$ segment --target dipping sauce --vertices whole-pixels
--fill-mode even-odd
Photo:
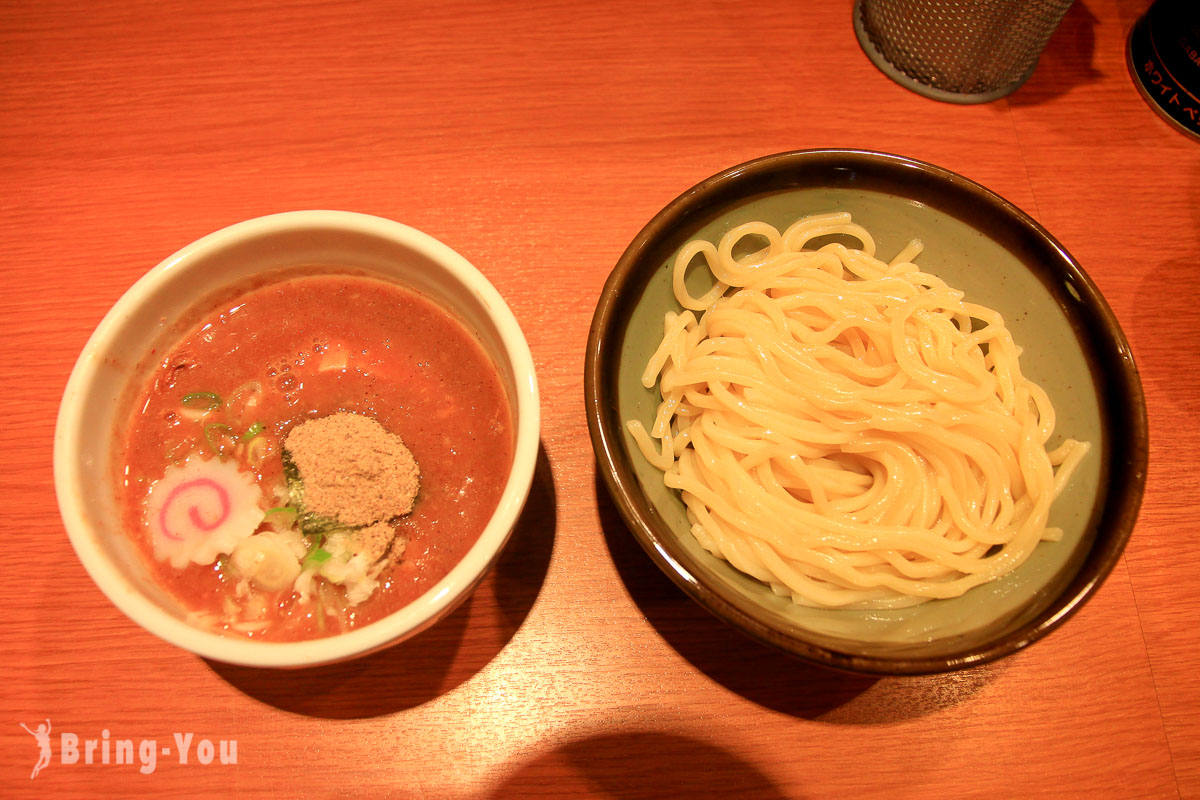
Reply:
[[[474,544],[498,504],[513,457],[513,428],[509,403],[500,377],[477,339],[453,315],[414,291],[367,276],[305,271],[257,279],[210,301],[152,371],[134,402],[117,463],[123,522],[163,585],[190,610],[195,623],[234,635],[284,641],[334,635],[384,617],[412,601],[444,577]],[[371,485],[381,459],[408,452],[403,468],[419,470],[417,494],[393,508],[343,518],[305,508],[305,488],[317,475],[299,470],[285,445],[292,430],[320,419],[336,470],[326,471]],[[344,452],[337,431],[346,433]]]

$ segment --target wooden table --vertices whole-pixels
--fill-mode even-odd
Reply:
[[[1200,536],[1196,535],[1200,298],[1200,147],[1158,119],[1135,90],[1124,63],[1125,36],[1147,0],[1078,0],[1051,41],[1032,80],[1008,99],[968,108],[928,100],[895,85],[867,61],[854,38],[849,1],[786,2],[243,3],[45,2],[0,4],[0,528],[3,532],[0,796],[192,795],[466,797],[1052,797],[1125,798],[1200,797],[1200,590]],[[584,418],[582,354],[596,298],[618,255],[643,224],[679,192],[722,168],[769,152],[826,146],[880,149],[934,162],[981,182],[1040,219],[1092,274],[1124,326],[1142,372],[1153,434],[1149,483],[1140,519],[1124,558],[1096,597],[1062,630],[1011,659],[951,675],[876,680],[820,671],[761,647],[711,618],[662,576],[634,543],[597,478]],[[115,610],[78,564],[57,513],[50,447],[58,401],[76,356],[105,311],[138,276],[184,243],[238,220],[295,208],[346,208],[400,220],[444,240],[478,266],[507,298],[530,340],[543,391],[543,452],[527,509],[501,562],[464,607],[423,635],[365,660],[310,671],[268,672],[210,663],[158,641]],[[150,775],[135,765],[83,764],[84,741],[108,736],[173,746],[174,734],[193,734],[189,764],[160,754]],[[52,722],[52,762],[31,782],[38,744],[20,726]],[[236,742],[237,765],[196,763],[200,740]],[[62,763],[59,733],[80,737],[80,763]]]

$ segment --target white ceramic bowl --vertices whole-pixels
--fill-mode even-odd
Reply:
[[[515,318],[495,288],[463,257],[428,235],[394,221],[344,211],[297,211],[257,218],[214,232],[171,255],[134,284],[105,316],[80,355],[66,387],[55,431],[54,470],[58,503],[69,537],[83,565],[110,600],[134,621],[162,639],[207,658],[235,664],[264,667],[303,667],[361,656],[412,636],[449,614],[473,590],[505,546],[530,489],[539,442],[539,399],[531,354]],[[283,643],[235,639],[187,623],[185,610],[157,584],[135,546],[122,531],[110,465],[117,428],[127,412],[118,403],[148,350],[167,341],[175,320],[199,298],[253,274],[278,268],[327,263],[374,272],[421,292],[454,313],[479,338],[498,369],[509,395],[515,427],[514,459],[498,506],[473,548],[441,581],[407,606],[374,623],[334,637]]]

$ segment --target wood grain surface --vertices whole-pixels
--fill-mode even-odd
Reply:
[[[1200,536],[1196,536],[1200,399],[1200,146],[1161,122],[1137,93],[1124,63],[1125,37],[1147,0],[1076,0],[1027,84],[1009,98],[977,107],[935,103],[893,84],[866,59],[855,40],[848,0],[809,2],[285,2],[3,2],[0,8],[0,522],[4,542],[0,674],[0,796],[392,796],[396,797],[1129,798],[1200,797],[1200,591]],[[1012,658],[964,672],[934,677],[870,679],[820,671],[761,647],[708,616],[659,573],[628,534],[597,476],[583,416],[582,367],[588,325],[604,280],[631,237],[669,200],[707,175],[758,155],[807,147],[860,147],[900,153],[954,169],[1005,196],[1048,226],[1098,283],[1124,327],[1141,370],[1152,427],[1150,478],[1141,517],[1124,558],[1096,597],[1060,631]],[[509,301],[534,351],[543,397],[543,446],[532,494],[508,550],[477,592],[446,621],[404,644],[353,663],[296,672],[261,671],[207,662],[155,639],[114,609],[79,565],[57,514],[50,452],[57,405],[75,358],[109,306],[149,267],[198,236],[251,216],[302,208],[343,208],[397,219],[447,242],[480,268]],[[138,765],[62,763],[58,733],[102,737],[170,746],[146,775]],[[31,781],[38,745],[21,727],[51,720],[53,762]],[[199,740],[237,742],[237,764],[196,763]],[[181,764],[173,736],[191,733],[190,762]]]

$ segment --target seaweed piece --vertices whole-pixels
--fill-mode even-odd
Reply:
[[[281,459],[290,505],[298,509],[296,522],[300,532],[306,536],[324,536],[335,531],[353,530],[355,526],[349,526],[335,519],[305,510],[304,499],[305,492],[303,480],[288,448],[285,446],[281,448]]]
[[[335,519],[319,515],[312,512],[303,512],[297,518],[297,524],[303,534],[307,536],[324,536],[334,532],[355,529]]]

